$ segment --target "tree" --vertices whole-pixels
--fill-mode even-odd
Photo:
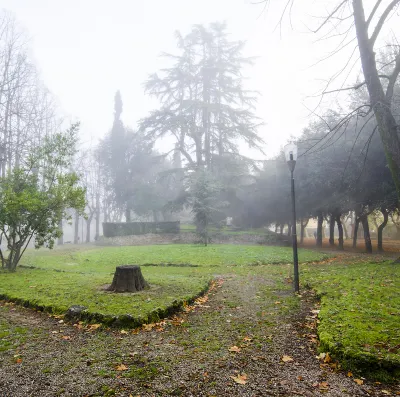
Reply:
[[[7,175],[0,178],[0,242],[4,239],[6,240],[8,252],[0,248],[0,257],[3,268],[14,271],[31,240],[34,239],[36,249],[44,245],[49,248],[53,247],[56,238],[60,237],[61,233],[58,227],[59,223],[63,218],[68,219],[66,208],[75,208],[83,214],[85,203],[85,190],[78,186],[78,179],[77,174],[65,171],[70,167],[75,148],[78,124],[74,124],[67,132],[55,134],[44,139],[41,146],[28,156],[25,164],[8,171]]]
[[[253,110],[256,94],[244,89],[241,71],[244,65],[251,64],[253,60],[244,58],[242,54],[244,43],[229,41],[225,24],[214,23],[207,27],[196,24],[186,36],[176,33],[180,55],[165,54],[162,56],[174,62],[170,68],[163,69],[160,73],[151,75],[146,83],[146,91],[161,101],[161,107],[140,122],[140,129],[154,141],[169,135],[175,140],[176,148],[180,151],[187,166],[192,169],[203,167],[213,170],[218,166],[218,159],[222,156],[240,156],[238,143],[242,142],[259,149],[263,142],[256,132],[260,123],[254,115]]]
[[[189,200],[188,202],[194,215],[194,219],[197,229],[197,233],[200,239],[200,242],[207,246],[209,242],[209,226],[214,223],[215,216],[218,212],[218,208],[223,204],[218,199],[219,188],[218,183],[211,173],[206,170],[198,170],[189,177]]]
[[[331,55],[340,52],[356,39],[360,56],[363,80],[355,85],[348,87],[343,87],[343,81],[338,89],[329,89],[330,84],[323,90],[322,95],[360,89],[361,87],[366,86],[368,93],[368,103],[362,104],[356,109],[346,115],[342,120],[347,120],[360,114],[368,114],[372,111],[374,115],[387,161],[397,193],[398,201],[400,197],[400,150],[399,123],[396,119],[393,107],[393,96],[395,89],[395,85],[400,73],[400,47],[392,34],[389,42],[382,39],[385,46],[391,49],[390,55],[386,62],[379,64],[376,54],[379,39],[389,19],[398,15],[399,0],[375,0],[368,3],[362,0],[339,0],[331,6],[331,10],[318,23],[317,27],[310,29],[315,33],[321,34],[324,39],[339,37],[340,43],[338,47]],[[346,63],[337,74],[329,79],[330,83],[345,73],[352,61],[355,51],[352,52],[350,60],[346,59]],[[291,10],[295,0],[288,0],[285,4],[283,13]],[[365,5],[369,6],[368,14],[365,13]],[[335,133],[335,129],[331,129],[330,134]]]

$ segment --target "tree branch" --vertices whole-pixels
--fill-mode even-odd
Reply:
[[[372,49],[378,36],[383,26],[386,19],[390,13],[394,8],[394,7],[400,3],[400,0],[393,0],[387,7],[380,17],[378,22],[373,32],[369,41]]]
[[[383,0],[377,0],[371,12],[371,13],[366,22],[367,27],[368,27],[373,17],[380,5],[382,1]]]
[[[366,84],[365,80],[364,82],[358,84],[354,86],[343,88],[327,91],[325,91],[321,94],[323,95],[332,93],[337,92],[351,90],[357,90]],[[383,75],[379,75],[380,78],[385,78],[389,80],[390,82],[391,76]],[[400,65],[400,62],[399,63]],[[397,79],[397,76],[396,77]]]
[[[392,73],[389,77],[389,81],[388,86],[386,92],[386,98],[390,104],[391,100],[392,101],[395,83],[400,73],[400,52],[396,57],[395,62],[395,66]]]
[[[322,29],[325,25],[340,9],[346,2],[347,4],[347,0],[344,0],[330,13],[318,27],[317,29],[312,32],[315,33],[316,33]]]

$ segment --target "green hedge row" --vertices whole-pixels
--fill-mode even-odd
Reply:
[[[103,223],[103,233],[104,237],[114,237],[136,235],[142,235],[152,233],[169,233],[180,234],[180,221],[171,221],[169,222],[140,222],[118,223]]]

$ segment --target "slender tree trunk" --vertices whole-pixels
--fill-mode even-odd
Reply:
[[[343,231],[343,226],[341,220],[340,215],[337,215],[336,217],[336,221],[338,228],[339,235],[338,242],[339,244],[338,249],[340,250],[344,250],[344,246]]]
[[[98,192],[96,195],[96,217],[95,222],[96,220],[95,228],[96,226],[95,233],[95,238],[96,242],[99,238],[100,236],[100,195]]]
[[[129,207],[127,207],[125,213],[126,220],[127,224],[129,222],[131,222],[131,211]]]
[[[61,236],[58,239],[57,245],[58,243],[58,245],[62,245],[64,244],[63,235],[62,233]],[[58,227],[60,231],[61,229],[61,232],[63,232],[63,222],[62,218],[59,222]]]
[[[378,227],[377,231],[378,243],[378,247],[377,247],[379,252],[383,252],[383,231],[386,226],[388,222],[388,216],[389,218],[388,212],[386,208],[383,207],[379,210],[382,212],[383,216],[383,221]]]
[[[93,218],[93,214],[89,214],[91,215],[86,219],[86,243],[90,243],[91,239],[91,223]]]
[[[323,235],[322,231],[323,227],[323,217],[322,213],[318,213],[317,224],[317,233],[316,246],[318,247],[322,247],[322,243]]]
[[[355,248],[357,247],[358,232],[359,228],[360,218],[359,218],[356,213],[354,220],[353,238],[353,242],[352,247]]]
[[[280,224],[280,234],[282,237],[283,233],[284,224]]]
[[[335,215],[333,213],[330,215],[329,230],[329,243],[331,247],[333,247],[335,246],[334,235],[335,219]]]
[[[342,216],[344,217],[341,217],[341,219],[344,235],[345,240],[348,240],[349,238],[349,236],[346,223],[346,216]]]
[[[291,237],[292,233],[292,226],[289,222],[288,224],[287,236],[290,237]]]
[[[79,242],[79,214],[76,210],[75,212],[74,229],[74,244],[78,244]]]
[[[301,227],[300,240],[300,244],[303,244],[304,242],[305,230],[308,224],[309,220],[308,217],[305,221],[302,217],[300,223]]]
[[[385,94],[378,72],[375,57],[374,44],[368,34],[368,30],[369,24],[366,20],[362,0],[353,0],[354,18],[360,56],[364,77],[368,91],[371,105],[374,112],[381,139],[387,160],[397,192],[398,198],[400,198],[400,141],[398,133],[398,126],[391,110],[391,103],[396,76],[394,76],[394,80],[389,78],[388,87]],[[397,60],[395,68],[398,62]]]
[[[278,231],[278,225],[276,222],[275,227],[275,233],[279,232]]]
[[[363,226],[364,232],[364,236],[366,251],[368,253],[372,253],[372,245],[370,235],[368,219],[368,215],[364,214],[366,215],[363,215],[361,221]]]

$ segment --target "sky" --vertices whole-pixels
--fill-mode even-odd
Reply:
[[[258,90],[261,95],[255,112],[266,124],[258,131],[266,143],[265,150],[267,157],[272,156],[293,136],[300,134],[309,120],[310,111],[316,99],[311,97],[318,89],[321,82],[337,69],[337,61],[311,67],[327,50],[327,43],[316,42],[304,21],[310,21],[320,5],[316,0],[303,0],[301,8],[293,10],[292,18],[298,22],[293,26],[285,22],[282,29],[277,28],[281,7],[266,7],[255,0],[50,0],[0,0],[0,7],[13,12],[18,22],[27,32],[33,57],[44,82],[56,98],[62,113],[68,119],[81,121],[82,141],[95,143],[111,129],[113,114],[113,100],[116,91],[120,89],[124,105],[123,120],[125,124],[134,127],[139,119],[146,116],[150,110],[157,106],[157,102],[145,95],[143,85],[148,75],[165,66],[159,56],[161,52],[174,52],[176,48],[174,34],[176,30],[186,33],[193,24],[205,24],[217,21],[226,21],[232,39],[246,41],[245,55],[257,57],[255,65],[245,71],[247,88]],[[251,154],[261,160],[264,156],[257,152]],[[242,147],[242,153],[248,155],[248,148]],[[346,59],[346,53],[341,59]]]

